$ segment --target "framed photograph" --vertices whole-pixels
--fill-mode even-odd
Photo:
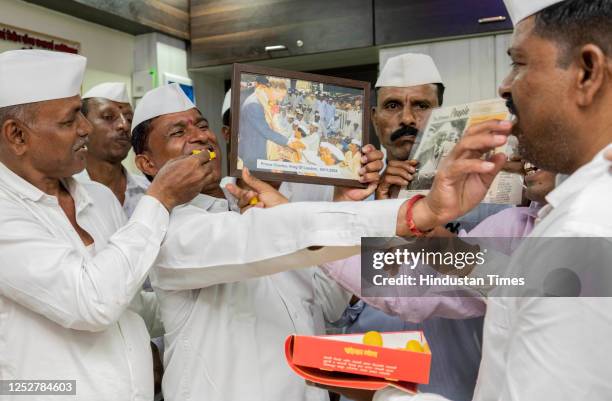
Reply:
[[[361,148],[365,143],[370,122],[369,115],[370,83],[298,72],[275,69],[252,65],[234,64],[231,101],[232,119],[232,131],[230,157],[230,175],[239,177],[245,165],[257,177],[264,180],[296,182],[340,186],[365,187],[358,179],[361,166]]]

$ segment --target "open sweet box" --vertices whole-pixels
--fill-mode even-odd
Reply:
[[[431,353],[423,333],[419,331],[373,334],[379,339],[373,342],[381,345],[371,345],[372,341],[364,340],[364,334],[313,336],[290,335],[286,340],[285,347],[286,357],[289,365],[297,374],[309,381],[325,385],[360,389],[377,390],[388,386],[392,386],[409,393],[415,393],[419,384],[427,384],[429,380]],[[412,339],[412,345],[406,346]]]

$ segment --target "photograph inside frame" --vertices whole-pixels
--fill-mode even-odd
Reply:
[[[291,180],[298,177],[317,177],[331,179],[354,180],[358,183],[362,145],[364,136],[363,127],[365,104],[365,91],[361,88],[348,87],[302,79],[295,79],[269,75],[241,72],[240,77],[239,127],[237,135],[238,149],[235,168],[241,171],[245,165],[252,172],[271,173],[278,175],[277,180]],[[267,178],[276,179],[267,174]]]

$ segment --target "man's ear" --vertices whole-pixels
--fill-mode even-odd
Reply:
[[[606,79],[610,79],[608,61],[601,48],[593,44],[587,44],[581,48],[578,57],[577,64],[578,72],[576,86],[576,100],[579,106],[584,107],[588,106],[593,103],[594,99],[602,88]]]
[[[150,157],[146,152],[139,154],[135,155],[135,163],[137,167],[144,175],[153,177],[157,174],[159,170],[156,166],[154,162]]]
[[[13,152],[17,156],[21,156],[27,152],[28,134],[22,123],[14,119],[9,119],[4,122],[0,128],[0,132],[6,144]]]

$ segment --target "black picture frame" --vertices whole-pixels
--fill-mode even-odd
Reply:
[[[230,176],[241,177],[242,170],[239,166],[239,156],[246,156],[251,149],[242,147],[244,155],[240,153],[240,138],[249,133],[240,125],[242,104],[250,94],[249,90],[255,91],[256,82],[246,78],[261,77],[259,83],[279,78],[283,80],[289,80],[292,92],[299,81],[301,85],[310,84],[310,88],[317,87],[334,89],[333,99],[357,99],[361,101],[360,132],[353,142],[359,149],[368,143],[370,122],[370,83],[342,78],[319,75],[246,64],[233,64],[233,70],[231,108],[231,121],[232,127],[230,153]],[[258,178],[267,181],[276,181],[363,188],[368,186],[359,181],[358,176],[355,172],[357,165],[356,159],[352,160],[352,164],[348,164],[345,157],[341,162],[337,156],[342,152],[341,147],[346,146],[353,150],[346,141],[351,137],[334,131],[334,138],[317,132],[318,138],[316,156],[319,162],[316,166],[299,152],[288,151],[296,154],[300,161],[303,157],[304,162],[275,161],[268,159],[268,152],[265,160],[256,158],[258,164],[263,163],[290,165],[288,168],[297,168],[301,172],[284,172],[280,170],[275,171],[270,167],[260,169],[250,166],[250,172]],[[336,161],[335,165],[325,164],[322,158],[324,150],[321,146],[322,140],[329,141],[326,145],[328,151],[326,155],[329,162]],[[344,177],[324,176],[313,175],[319,173],[336,175],[335,171],[341,172]],[[331,149],[332,141],[336,141],[334,145],[338,150]],[[352,173],[354,177],[346,178],[347,173]],[[309,150],[310,157],[314,158],[313,151]],[[332,97],[322,90],[323,96]],[[249,87],[249,82],[253,82],[253,86]],[[342,93],[342,89],[346,89],[346,93]],[[352,156],[360,155],[360,151]]]

